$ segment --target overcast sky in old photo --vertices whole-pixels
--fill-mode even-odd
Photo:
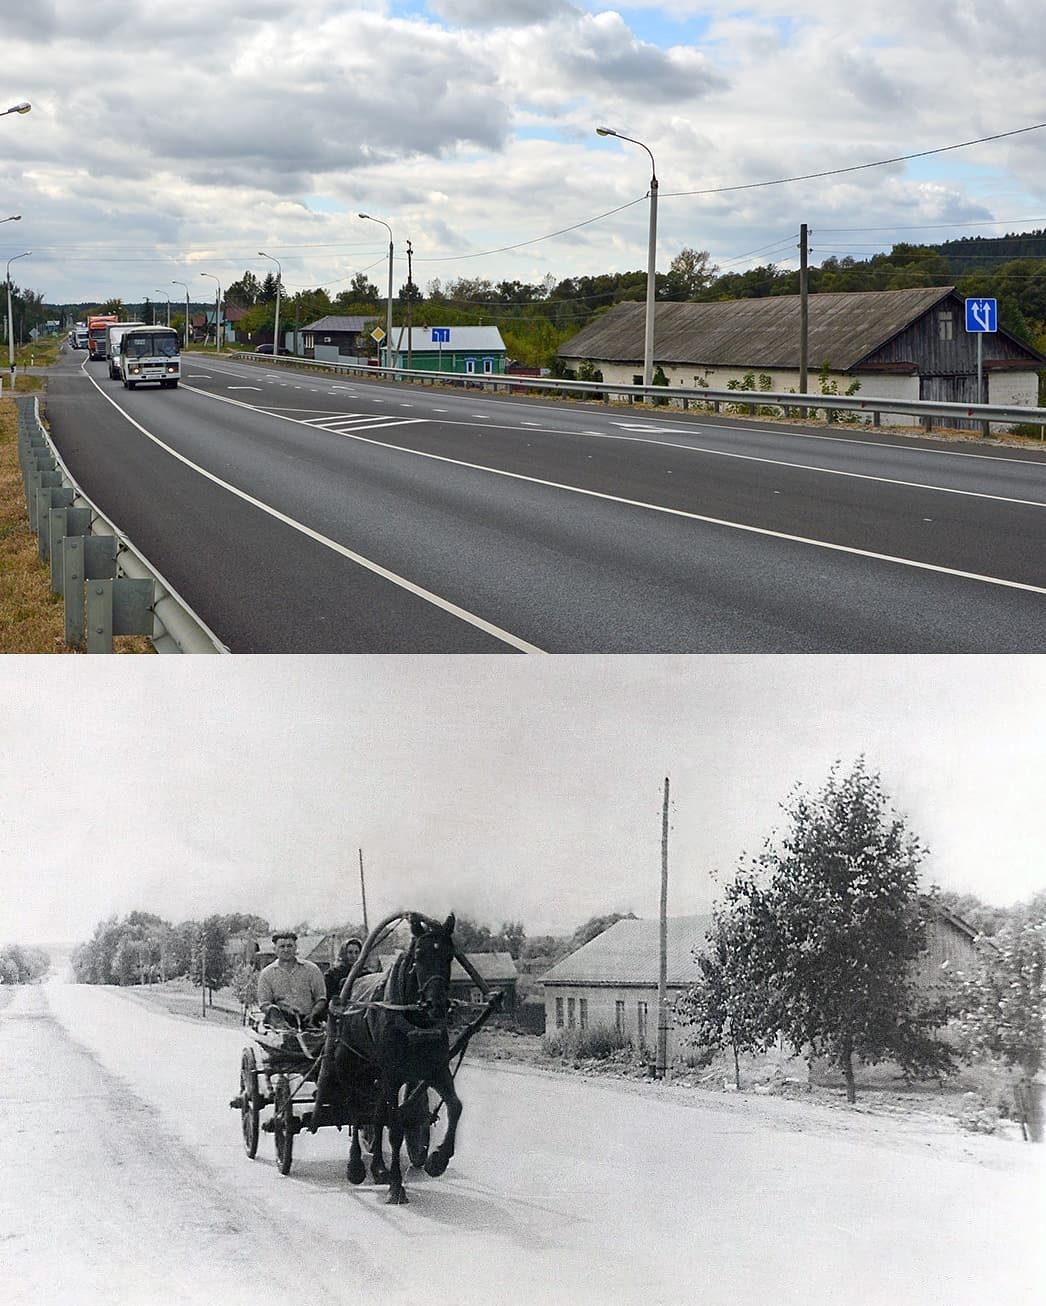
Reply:
[[[616,911],[656,917],[659,899],[663,782],[671,779],[670,913],[705,911],[734,875],[743,852],[756,852],[781,821],[780,805],[796,784],[818,789],[837,759],[848,767],[862,752],[915,834],[929,847],[923,880],[1007,906],[1046,888],[1046,659],[1029,657],[811,657],[297,658],[0,658],[0,941],[53,942],[89,938],[100,919],[141,909],[175,922],[216,912],[255,911],[275,926],[308,921],[316,928],[360,917],[358,850],[362,848],[371,921],[400,908],[468,914],[492,926],[521,919],[529,934],[570,931],[593,915]]]
[[[756,0],[741,6],[710,0],[642,0],[614,8],[594,0],[319,0],[184,0],[161,11],[116,0],[36,0],[4,7],[4,107],[29,100],[32,112],[0,121],[0,219],[0,263],[31,250],[11,271],[14,281],[52,303],[181,299],[213,300],[218,284],[275,270],[260,249],[280,260],[289,289],[324,286],[333,298],[361,270],[385,293],[388,234],[363,211],[390,224],[396,243],[395,286],[406,281],[405,242],[412,241],[416,283],[472,278],[529,282],[646,267],[648,156],[637,146],[595,136],[604,124],[650,147],[660,183],[659,270],[685,246],[707,251],[724,272],[767,263],[796,267],[799,224],[809,224],[812,262],[831,256],[864,258],[899,241],[930,242],[1046,226],[1046,130],[1028,130],[1045,120],[1039,56],[1046,30],[1042,6],[1022,0],[881,0],[863,7],[830,0]],[[838,171],[999,135],[1003,138],[887,166]],[[836,174],[769,187],[758,184],[817,173]]]

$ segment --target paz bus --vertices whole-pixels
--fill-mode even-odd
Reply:
[[[122,332],[116,344],[116,357],[119,376],[125,388],[133,389],[140,383],[157,382],[160,388],[177,388],[180,377],[180,338],[177,330],[165,326],[135,325]]]

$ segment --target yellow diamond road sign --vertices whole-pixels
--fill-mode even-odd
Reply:
[[[384,329],[378,326],[371,333],[372,338],[379,343],[385,338],[386,333]]]

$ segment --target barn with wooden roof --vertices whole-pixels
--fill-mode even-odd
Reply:
[[[1038,369],[1046,364],[1046,357],[1003,330],[981,334],[983,391],[977,392],[977,338],[966,330],[965,302],[951,286],[870,292],[821,293],[808,296],[808,393],[821,393],[821,373],[845,395],[853,386],[862,397],[1033,406],[1038,402]],[[659,302],[655,311],[654,364],[663,370],[670,387],[682,385],[719,390],[745,385],[746,374],[753,374],[754,388],[783,393],[799,390],[800,342],[800,296],[769,297],[707,303]],[[569,368],[587,360],[600,370],[606,382],[641,384],[646,304],[629,302],[616,305],[559,348],[559,356]],[[912,420],[901,414],[884,414],[883,421],[910,426]]]

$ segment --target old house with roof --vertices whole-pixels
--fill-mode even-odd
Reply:
[[[621,919],[543,974],[546,1030],[612,1027],[639,1047],[654,1051],[657,1038],[660,929],[658,920]],[[916,983],[931,997],[946,987],[953,972],[973,965],[977,930],[947,909],[936,908],[927,929],[927,947],[915,963]],[[697,958],[707,947],[707,934],[713,923],[711,914],[669,918],[667,922],[667,989],[670,1014],[675,1001],[701,977]],[[687,1029],[677,1027],[671,1014],[667,1056],[671,1063],[681,1052]]]
[[[629,1038],[636,1046],[654,1050],[657,1041],[660,922],[624,917],[547,971],[542,977],[545,999],[546,1033],[558,1029],[610,1027]],[[713,918],[707,915],[668,918],[667,927],[667,982],[669,1005],[698,980],[700,972],[694,953],[702,949]],[[679,1033],[674,1027],[669,1030],[668,1053],[670,1061],[679,1053]]]
[[[367,325],[375,322],[380,315],[376,312],[373,316],[349,315],[327,315],[302,328],[300,335],[302,355],[320,362],[348,362],[357,363],[365,361],[370,351],[377,348],[367,334]]]
[[[983,388],[977,393],[977,338],[966,331],[965,302],[951,286],[868,292],[821,293],[808,296],[808,393],[821,393],[821,370],[841,395],[856,387],[861,397],[1032,406],[1038,402],[1038,372],[1046,358],[1005,330],[981,334]],[[800,296],[776,296],[709,303],[671,302],[656,304],[653,362],[663,370],[669,385],[725,390],[733,383],[743,389],[746,374],[755,374],[755,387],[778,393],[798,392],[800,372]],[[605,381],[641,385],[646,305],[632,302],[616,305],[559,348],[559,356],[569,368],[587,360],[600,370]],[[910,425],[912,418],[886,412],[883,423]]]
[[[462,326],[442,327],[430,324],[408,328],[404,325],[393,327],[393,366],[466,375],[499,375],[504,373],[507,348],[498,328],[494,326]]]

